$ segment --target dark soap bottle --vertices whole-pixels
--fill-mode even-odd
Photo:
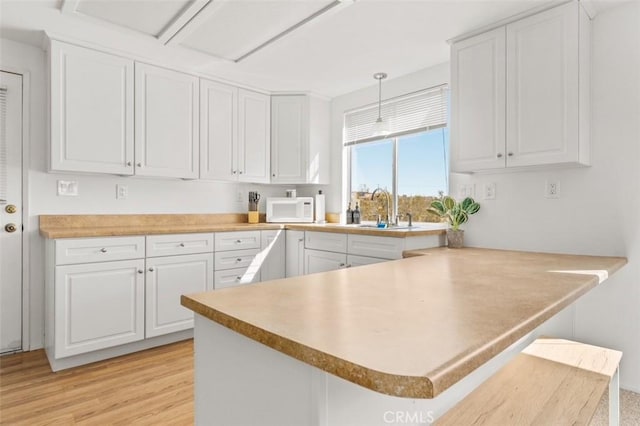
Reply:
[[[358,224],[362,223],[361,222],[361,213],[359,207],[359,203],[356,203],[356,206],[354,211],[353,212],[353,223]]]
[[[351,208],[351,203],[349,203],[346,212],[346,224],[352,224],[353,222],[353,212]]]

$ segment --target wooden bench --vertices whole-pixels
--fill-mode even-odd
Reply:
[[[618,367],[623,353],[617,351],[566,340],[550,338],[539,338],[500,370],[439,419],[436,424],[441,426],[448,425],[462,426],[471,425],[585,425],[589,424],[606,389],[609,385],[609,424],[618,426],[619,422],[619,386]]]

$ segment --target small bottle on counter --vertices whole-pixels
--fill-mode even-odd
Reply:
[[[354,211],[353,212],[353,223],[356,224],[360,224],[361,222],[361,213],[359,207],[359,203],[356,203],[356,206]]]
[[[352,224],[353,222],[353,212],[351,208],[351,202],[349,202],[348,207],[346,211],[346,224]]]

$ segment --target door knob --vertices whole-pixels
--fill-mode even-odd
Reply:
[[[132,166],[132,162],[130,161],[128,161],[127,164],[127,166]]]
[[[17,209],[16,205],[10,204],[5,207],[5,211],[10,214],[16,213]]]
[[[13,223],[9,223],[4,227],[6,232],[11,233],[15,232],[17,229],[16,225]]]
[[[153,272],[154,270],[153,266],[152,268],[151,266],[148,270],[150,271],[148,272]]]
[[[497,158],[500,158],[504,155],[502,153],[498,153],[497,156]]]
[[[105,253],[107,252],[107,249],[106,248],[102,248],[101,247],[100,252]]]
[[[137,272],[140,274],[143,274],[145,272],[141,269],[140,268]]]

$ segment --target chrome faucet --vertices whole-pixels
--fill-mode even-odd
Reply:
[[[371,199],[374,200],[375,195],[379,192],[384,194],[386,195],[387,209],[387,221],[386,219],[387,226],[391,226],[392,224],[393,216],[392,214],[393,208],[391,200],[391,196],[389,192],[385,189],[379,187],[374,190],[372,194]]]

